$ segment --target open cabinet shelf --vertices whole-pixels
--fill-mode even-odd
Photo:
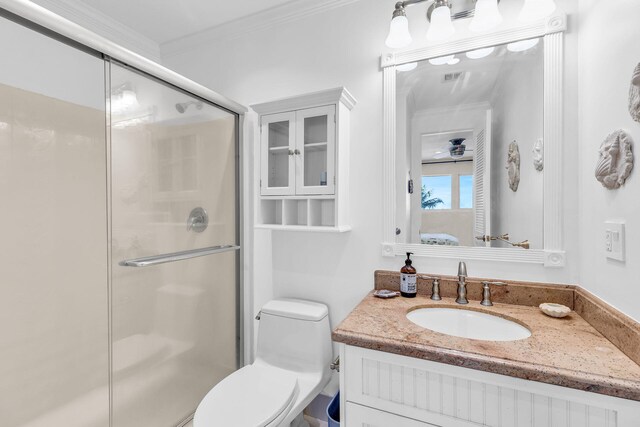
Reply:
[[[350,231],[351,227],[344,225],[338,225],[336,218],[336,199],[327,197],[315,198],[298,197],[294,198],[272,198],[260,200],[259,218],[255,228],[267,228],[277,230],[309,231],[326,232],[343,232]]]

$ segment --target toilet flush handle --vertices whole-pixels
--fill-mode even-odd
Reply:
[[[340,372],[340,360],[339,355],[330,365],[330,369],[335,371]]]

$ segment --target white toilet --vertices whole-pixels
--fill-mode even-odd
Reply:
[[[221,426],[244,427],[269,427],[288,426],[317,395],[329,381],[332,350],[328,310],[325,305],[309,301],[290,299],[277,299],[269,302],[263,306],[260,315],[257,350],[255,362],[231,374],[209,391],[197,408],[194,418],[194,427],[217,427]]]

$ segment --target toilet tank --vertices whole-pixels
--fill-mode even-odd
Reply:
[[[284,369],[301,372],[318,373],[324,377],[330,375],[329,366],[332,360],[332,352],[331,333],[327,305],[311,301],[292,299],[278,299],[270,301],[263,306],[260,313],[256,359]]]

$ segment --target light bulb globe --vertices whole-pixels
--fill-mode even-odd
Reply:
[[[413,62],[411,63],[402,64],[397,66],[396,65],[396,70],[402,72],[406,72],[411,71],[417,68],[418,64],[417,62]]]
[[[507,46],[507,50],[511,52],[522,52],[530,49],[534,47],[538,44],[540,40],[538,37],[534,39],[530,39],[509,43]]]
[[[484,58],[488,56],[494,52],[495,48],[496,47],[489,47],[487,48],[483,48],[470,51],[466,52],[465,54],[467,58],[472,59],[479,59]]]
[[[447,5],[443,5],[435,8],[431,15],[431,22],[426,35],[427,40],[432,41],[442,41],[447,39],[455,33],[451,18],[451,11]]]
[[[475,7],[474,16],[469,26],[470,30],[476,32],[481,32],[490,30],[496,27],[502,23],[503,19],[498,8],[498,0],[478,0]]]
[[[408,25],[408,20],[406,16],[400,15],[401,16],[396,16],[391,20],[389,32],[388,36],[385,43],[388,47],[397,49],[406,47],[410,45],[412,41],[412,38],[409,32]]]
[[[432,58],[428,60],[431,65],[440,66],[438,65],[443,65],[447,64],[455,59],[455,55],[449,55],[441,57],[433,58]]]

